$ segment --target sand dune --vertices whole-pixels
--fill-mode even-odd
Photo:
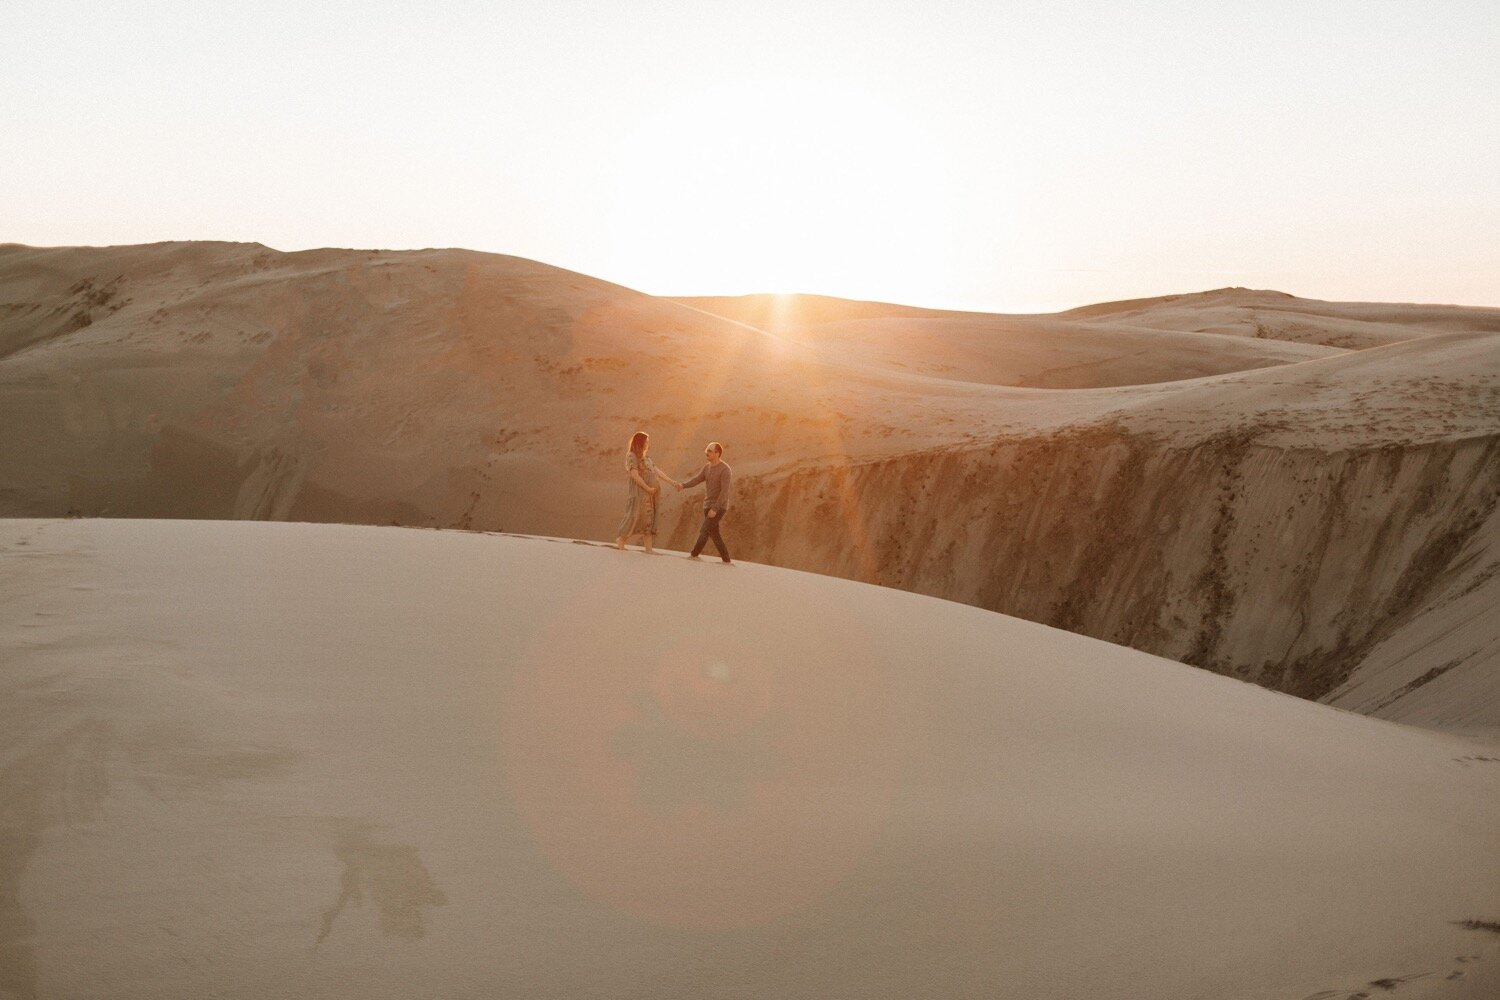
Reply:
[[[1343,349],[1359,349],[1442,332],[1500,332],[1500,308],[1394,303],[1343,303],[1300,298],[1281,291],[1225,288],[1208,291],[1085,305],[1049,316],[1026,314],[1000,315],[848,300],[816,295],[750,295],[734,297],[680,297],[676,301],[776,333],[790,334],[822,326],[874,320],[904,319],[916,322],[947,320],[999,323],[1049,320],[1055,324],[1089,323],[1143,330],[1207,333]]]
[[[914,307],[843,300],[820,296],[683,297],[675,301],[818,347],[828,361],[850,361],[963,381],[1036,388],[1094,388],[1173,381],[1282,364],[1340,353],[1338,348],[1276,340],[1225,340],[1219,336],[1165,326],[1133,325],[1110,317],[1106,323],[1068,318],[1089,315],[1086,309],[1056,315],[1004,315],[920,309]]]
[[[1231,288],[1207,292],[1093,305],[1063,312],[1062,317],[1131,322],[1157,329],[1182,330],[1316,344],[1358,350],[1440,332],[1500,333],[1500,309],[1431,305],[1372,303],[1336,303],[1296,298],[1281,292]]]
[[[814,294],[753,294],[738,296],[693,296],[675,297],[673,301],[780,335],[788,335],[813,326],[851,321],[896,318],[918,319],[967,318],[985,318],[991,314],[962,311],[932,309],[891,303],[854,300]]]
[[[1488,523],[1471,535],[1451,563],[1469,570],[1449,573],[1447,585],[1435,591],[1418,611],[1376,643],[1342,684],[1323,699],[1328,703],[1383,718],[1450,730],[1500,735],[1500,639],[1494,622],[1496,608],[1500,608],[1500,576],[1486,557],[1486,549],[1500,533],[1497,515],[1492,512]]]
[[[0,632],[7,640],[0,721],[0,994],[20,996],[646,996],[1172,998],[1486,997],[1500,966],[1500,754],[1479,743],[1341,712],[1083,637],[945,601],[751,564],[730,567],[541,539],[328,525],[76,520],[0,522]]]
[[[1020,387],[1077,389],[1160,383],[1285,364],[1340,353],[1337,349],[1282,342],[1223,338],[1210,334],[1061,321],[1051,317],[997,317],[918,319],[885,317],[834,322],[788,330],[785,335],[814,348],[830,363],[855,363],[966,382]]]
[[[1428,720],[1453,714],[1419,707],[1449,686],[1500,685],[1490,662],[1500,625],[1466,613],[1500,565],[1495,509],[1500,500],[1500,343],[1495,310],[1319,302],[1239,289],[1089,307],[1050,317],[991,317],[813,297],[667,301],[530,261],[458,250],[278,253],[254,244],[169,244],[109,249],[0,247],[0,515],[252,518],[466,527],[606,539],[621,507],[620,451],[633,429],[650,430],[655,457],[678,476],[690,471],[710,437],[728,442],[739,495],[727,532],[746,559],[896,586],[1068,628],[1299,694]],[[682,547],[697,523],[690,499],[669,496],[665,511],[671,542]],[[1494,698],[1472,698],[1455,726],[1500,726]],[[1257,338],[1246,324],[1274,312],[1302,326]],[[1440,661],[1429,661],[1427,636],[1444,636]]]
[[[31,343],[3,361],[5,422],[29,430],[4,440],[5,494],[10,512],[56,512],[59,507],[90,513],[463,523],[584,530],[593,520],[575,513],[618,506],[617,477],[598,474],[631,431],[648,422],[667,445],[680,421],[696,446],[703,425],[730,409],[688,390],[732,359],[752,385],[779,378],[797,413],[813,408],[802,380],[785,374],[796,359],[763,333],[598,281],[531,262],[458,251],[391,254],[326,251],[283,255],[253,246],[171,246],[90,251],[9,251],[7,272],[20,272],[10,341]],[[114,312],[43,340],[29,320],[60,296],[59,314],[83,308],[67,289],[111,283]],[[737,411],[734,429],[773,424],[776,413]],[[758,452],[772,451],[775,427],[752,438]]]

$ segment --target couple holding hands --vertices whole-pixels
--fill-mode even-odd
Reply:
[[[661,480],[671,484],[679,491],[702,483],[706,484],[703,521],[697,540],[688,558],[698,559],[708,540],[712,539],[724,563],[731,563],[728,550],[720,534],[720,524],[728,506],[731,484],[731,468],[722,460],[723,448],[719,442],[710,442],[705,451],[706,464],[690,479],[680,482],[660,472],[648,455],[649,435],[638,430],[631,438],[625,462],[629,492],[624,516],[615,543],[620,550],[633,535],[643,535],[645,552],[652,553],[657,530],[659,493]]]

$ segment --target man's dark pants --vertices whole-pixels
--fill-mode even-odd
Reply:
[[[730,561],[730,557],[727,547],[720,534],[719,523],[723,517],[723,512],[716,512],[716,516],[710,517],[705,512],[699,535],[691,551],[691,555],[695,557],[701,553],[705,546],[707,541],[711,538],[721,557],[726,562]]]

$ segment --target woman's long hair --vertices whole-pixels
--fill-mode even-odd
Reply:
[[[629,451],[635,454],[639,463],[643,463],[649,440],[649,435],[642,431],[638,431],[633,434],[629,444]]]

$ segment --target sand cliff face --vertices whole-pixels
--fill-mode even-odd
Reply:
[[[1313,699],[1337,687],[1374,646],[1408,623],[1433,593],[1500,572],[1493,532],[1500,482],[1500,437],[1330,453],[1261,445],[1244,433],[1219,435],[1186,447],[1109,424],[1046,436],[804,471],[742,483],[726,530],[744,558],[844,576],[968,603],[1145,650]],[[696,511],[685,510],[668,539],[673,548],[690,545],[697,527]]]
[[[1238,289],[1090,307],[1051,317],[992,317],[823,299],[665,300],[530,261],[458,250],[276,252],[256,244],[169,244],[95,249],[0,247],[0,516],[176,517],[389,523],[612,539],[624,496],[623,445],[634,429],[650,431],[654,459],[674,477],[692,474],[709,439],[726,441],[738,488],[726,534],[739,557],[933,594],[1107,639],[1291,692],[1396,717],[1418,702],[1448,705],[1440,720],[1500,719],[1500,625],[1471,610],[1491,590],[1500,560],[1500,310],[1324,303]],[[664,496],[664,546],[686,548],[698,527],[693,498]],[[1488,701],[1455,682],[1482,676]]]

